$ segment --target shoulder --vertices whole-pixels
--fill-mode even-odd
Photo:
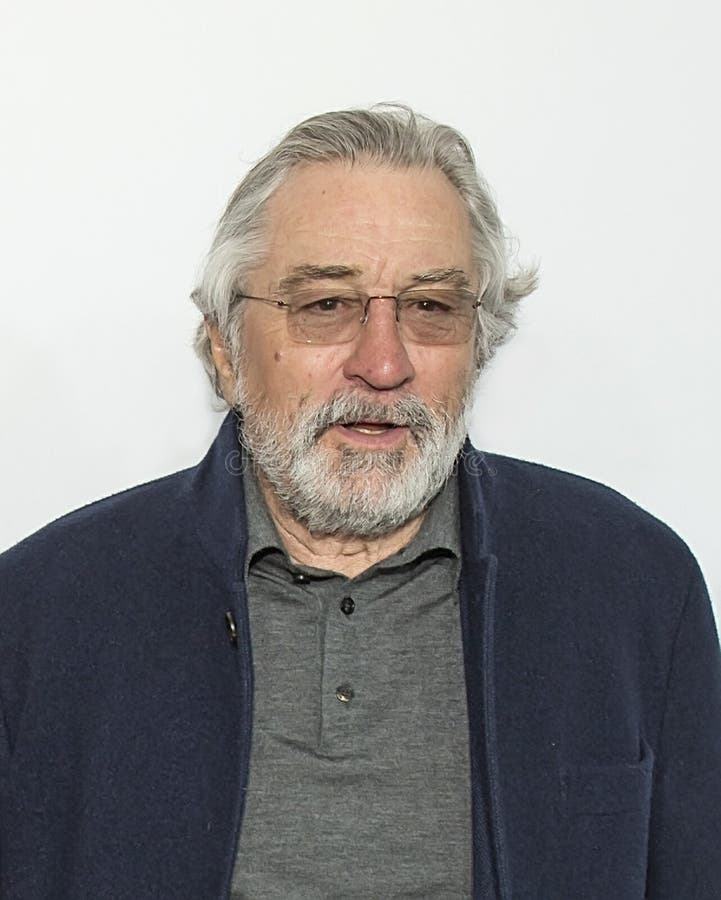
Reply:
[[[587,567],[600,577],[607,573],[627,578],[665,581],[696,577],[698,568],[693,555],[684,541],[665,523],[613,488],[592,479],[537,463],[511,457],[471,449],[464,459],[473,480],[479,484],[485,510],[495,542],[507,546],[511,541],[527,554],[542,555],[554,560],[562,559],[567,566]]]
[[[130,488],[91,503],[68,513],[41,528],[0,555],[0,601],[6,609],[7,603],[30,592],[37,598],[39,586],[60,586],[83,580],[90,573],[94,578],[104,574],[109,578],[122,559],[130,554],[133,546],[152,546],[169,540],[186,517],[181,515],[194,467]]]

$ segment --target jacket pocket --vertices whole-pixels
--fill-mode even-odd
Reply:
[[[654,751],[642,738],[638,762],[601,765],[566,763],[561,766],[561,814],[562,850],[555,875],[559,889],[548,897],[591,900],[643,900],[645,893]]]

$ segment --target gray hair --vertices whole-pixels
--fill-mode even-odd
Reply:
[[[486,181],[476,168],[473,152],[465,138],[456,129],[435,122],[403,105],[383,104],[370,108],[328,112],[308,119],[296,126],[252,168],[233,193],[220,220],[198,284],[191,296],[204,318],[197,329],[193,346],[206,370],[216,394],[223,399],[219,376],[215,368],[204,322],[215,323],[235,365],[241,350],[238,294],[243,291],[243,279],[264,260],[265,205],[297,165],[304,163],[345,162],[352,164],[365,161],[397,168],[438,168],[459,192],[469,214],[481,286],[477,346],[478,368],[489,362],[497,347],[507,339],[515,328],[516,303],[535,289],[537,282],[536,266],[512,268],[512,247]]]

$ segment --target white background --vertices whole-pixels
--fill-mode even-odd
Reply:
[[[458,128],[469,137],[524,257],[542,262],[542,288],[525,302],[519,333],[484,375],[471,435],[483,447],[571,470],[613,485],[677,529],[697,553],[717,604],[721,601],[719,430],[720,339],[719,250],[721,200],[717,31],[711,2],[528,0],[496,2],[236,2],[3,0],[0,27],[0,202],[2,261],[0,384],[0,549],[75,506],[197,462],[221,421],[189,343],[197,316],[187,294],[225,200],[248,166],[296,121],[323,110],[397,99]]]

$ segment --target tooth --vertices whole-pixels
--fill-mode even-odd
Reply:
[[[355,430],[360,433],[367,434],[377,434],[382,433],[389,429],[389,426],[380,426],[375,428],[371,428],[362,426],[353,426],[353,430]]]

